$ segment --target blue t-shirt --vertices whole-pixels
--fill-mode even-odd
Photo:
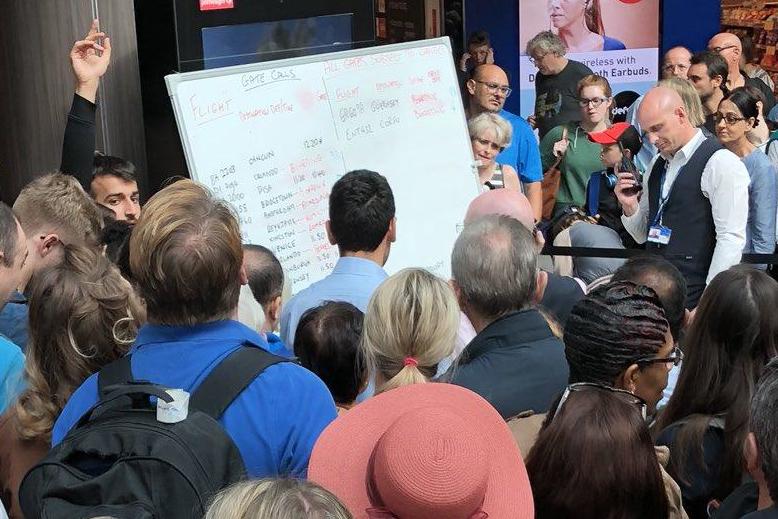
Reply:
[[[219,421],[238,448],[243,458],[249,477],[255,478],[285,476],[305,479],[310,453],[320,433],[337,416],[334,402],[324,383],[313,373],[290,361],[270,366],[243,391],[226,410]],[[165,326],[148,324],[142,327],[131,350],[134,379],[146,380],[171,388],[180,388],[192,393],[216,365],[244,343],[267,348],[267,344],[258,334],[238,322],[229,320],[191,326]],[[72,395],[55,424],[52,433],[52,445],[58,444],[86,411],[97,402],[97,375],[92,375]]]
[[[6,337],[0,334],[0,414],[2,414],[9,405],[14,402],[16,398],[24,387],[24,364],[25,358],[20,348]]]
[[[603,45],[603,51],[620,50],[625,50],[626,48],[624,43],[617,39],[613,38],[603,35],[604,42]]]
[[[523,118],[506,110],[502,110],[499,114],[511,124],[513,132],[511,144],[496,157],[495,161],[499,164],[506,164],[512,166],[517,172],[521,181],[526,183],[541,182],[543,177],[541,161],[538,142],[532,129]]]

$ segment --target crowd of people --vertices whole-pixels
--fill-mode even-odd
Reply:
[[[461,66],[472,147],[482,190],[462,212],[464,226],[451,250],[451,279],[442,279],[419,267],[388,274],[384,268],[396,240],[401,239],[392,185],[380,172],[355,169],[338,178],[329,192],[327,232],[340,257],[330,274],[290,297],[281,263],[267,246],[243,243],[233,208],[195,180],[170,182],[141,207],[134,167],[128,160],[95,154],[95,113],[99,83],[110,63],[111,41],[94,26],[69,54],[77,85],[64,136],[61,172],[43,175],[24,187],[12,206],[0,205],[0,516],[22,517],[308,518],[615,518],[778,518],[778,286],[766,263],[741,264],[742,254],[775,252],[778,181],[773,92],[740,68],[741,42],[732,34],[717,34],[700,53],[676,47],[664,55],[663,80],[634,103],[626,122],[612,123],[613,91],[607,80],[564,56],[570,37],[559,15],[559,33],[542,32],[526,48],[538,68],[537,109],[529,122],[503,109],[511,87],[483,32],[474,35]],[[556,244],[644,250],[624,259],[545,257],[546,240]]]

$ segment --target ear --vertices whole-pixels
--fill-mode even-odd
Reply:
[[[282,305],[282,297],[283,296],[279,295],[268,304],[265,310],[267,319],[273,322],[277,322],[280,316]]]
[[[388,231],[387,229],[386,239],[388,243],[394,243],[396,240],[396,217],[393,217],[389,224]]]
[[[630,149],[624,148],[623,154],[625,158],[632,160],[632,153]]]
[[[636,364],[631,364],[622,373],[617,381],[617,388],[625,390],[634,393],[637,389],[640,376],[640,367]]]
[[[464,309],[465,305],[465,302],[463,298],[461,290],[457,283],[455,279],[450,279],[449,284],[454,292],[455,295],[460,308],[460,309]]]
[[[466,87],[470,95],[475,95],[476,83],[475,79],[470,78],[466,83]]]
[[[246,269],[244,265],[242,264],[239,271],[239,277],[241,286],[249,284],[248,283],[248,278]]]
[[[712,78],[711,77],[711,82],[716,88],[720,88],[723,82],[723,78],[721,75],[717,75]]]
[[[337,241],[333,234],[331,230],[331,224],[329,219],[325,223],[325,227],[328,240],[331,245],[337,245]]]
[[[687,309],[684,312],[684,316],[682,326],[685,330],[686,329],[692,324],[696,312],[696,308],[691,310]]]
[[[539,270],[536,276],[536,288],[533,300],[534,304],[538,304],[542,301],[548,282],[548,273],[542,270]]]
[[[749,432],[744,442],[743,449],[743,454],[747,470],[753,477],[754,473],[760,470],[759,452],[754,434]]]
[[[49,234],[44,236],[38,241],[37,246],[38,252],[41,258],[45,257],[56,249],[57,245],[62,243],[59,238],[57,234]]]
[[[674,110],[674,114],[678,116],[679,118],[688,120],[688,117],[684,106],[679,106]]]

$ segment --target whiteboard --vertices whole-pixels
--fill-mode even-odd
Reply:
[[[208,186],[218,196],[231,203],[240,219],[243,242],[265,245],[278,256],[293,294],[330,273],[338,258],[338,250],[327,241],[328,197],[332,184],[346,172],[356,169],[373,169],[386,177],[396,198],[397,236],[385,268],[390,273],[409,266],[424,267],[444,278],[450,277],[450,254],[469,202],[480,192],[448,38],[421,41],[174,75],[165,78],[192,178]]]

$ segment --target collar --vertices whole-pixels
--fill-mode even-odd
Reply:
[[[699,146],[705,139],[705,137],[701,130],[698,128],[692,138],[681,148],[674,154],[669,156],[662,156],[669,162],[676,159],[683,161],[685,164]]]
[[[536,308],[530,308],[513,312],[499,318],[488,325],[476,336],[464,350],[463,355],[470,360],[503,346],[521,343],[528,343],[554,337],[546,320]]]
[[[234,320],[223,320],[189,326],[176,326],[153,324],[146,324],[141,327],[135,342],[129,352],[133,353],[139,349],[157,344],[172,343],[214,341],[224,342],[231,339],[241,343],[246,342],[262,347],[266,347],[266,342],[260,335],[249,328]]]
[[[352,256],[346,257],[341,256],[338,260],[331,274],[345,274],[354,275],[375,276],[383,278],[389,277],[383,268],[371,260]]]

